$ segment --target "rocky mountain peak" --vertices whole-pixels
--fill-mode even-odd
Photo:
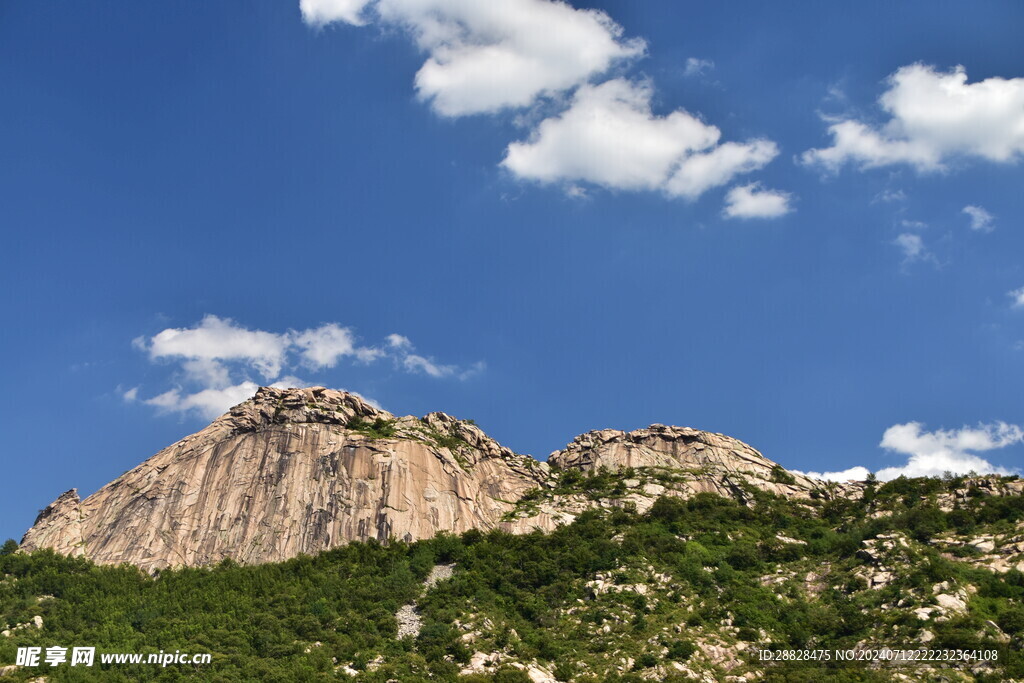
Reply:
[[[252,398],[232,408],[213,424],[222,423],[237,432],[256,431],[268,425],[289,423],[293,424],[316,423],[322,424],[347,425],[358,419],[373,421],[377,419],[393,420],[396,416],[374,406],[357,394],[317,386],[306,388],[290,388],[260,387]]]
[[[548,461],[554,468],[579,470],[584,472],[642,470],[649,474],[660,472],[674,472],[674,492],[685,496],[701,492],[712,492],[724,495],[739,495],[743,486],[752,486],[778,495],[805,498],[815,491],[826,497],[838,495],[856,496],[860,494],[859,487],[847,485],[826,488],[822,482],[786,470],[744,442],[726,435],[684,427],[653,424],[645,428],[629,431],[608,429],[592,431],[578,436],[564,449],[550,454]]]
[[[441,531],[460,532],[471,529],[513,528],[500,520],[518,498],[547,479],[547,465],[499,445],[475,425],[442,413],[398,418],[354,394],[317,387],[290,390],[265,387],[202,430],[175,443],[81,501],[72,490],[51,503],[22,540],[22,549],[49,547],[66,554],[87,556],[100,563],[130,562],[148,569],[215,563],[227,557],[250,563],[283,560],[301,553],[312,554],[356,540],[413,540],[432,537]]]
[[[722,434],[703,431],[691,428],[653,424],[648,427],[627,432],[609,429],[593,431],[577,436],[565,449],[551,453],[548,462],[562,468],[573,468],[588,471],[604,468],[614,471],[626,468],[647,467],[682,469],[716,468],[723,471],[768,476],[781,466],[765,457],[758,451],[740,440]],[[805,482],[812,486],[812,479]]]
[[[469,529],[550,530],[593,506],[635,505],[642,512],[660,495],[688,497],[706,491],[744,500],[751,486],[788,497],[859,495],[853,487],[824,489],[822,483],[786,471],[743,442],[721,434],[658,424],[632,431],[600,430],[582,434],[544,463],[499,444],[474,423],[441,412],[399,418],[355,394],[318,387],[296,389],[264,387],[206,427],[163,450],[83,500],[71,489],[48,506],[22,540],[23,549],[49,547],[66,554],[84,555],[100,563],[133,563],[148,569],[215,563],[227,557],[246,563],[277,561],[303,553],[311,554],[356,540],[423,540],[443,531],[458,533]],[[597,495],[590,480],[585,491],[574,490],[562,473],[573,470],[579,475],[619,472],[617,480],[604,482],[608,494]]]

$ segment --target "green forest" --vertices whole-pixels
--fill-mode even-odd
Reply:
[[[12,630],[0,640],[0,667],[14,663],[18,646],[95,646],[98,652],[211,652],[211,664],[43,666],[9,670],[3,680],[100,681],[156,680],[249,681],[530,681],[521,665],[535,663],[561,681],[686,680],[685,668],[719,675],[761,671],[767,681],[887,681],[893,671],[860,663],[808,661],[769,664],[758,660],[757,650],[874,647],[920,648],[927,630],[927,647],[998,650],[998,664],[970,673],[974,680],[1024,679],[1024,574],[1014,569],[999,574],[971,560],[979,551],[955,540],[983,533],[999,538],[1020,534],[1024,500],[1018,496],[968,495],[946,510],[936,502],[944,492],[971,487],[970,481],[946,478],[871,483],[863,500],[789,500],[754,490],[744,492],[744,503],[706,493],[684,500],[663,496],[643,515],[627,507],[592,510],[551,534],[511,535],[498,531],[445,535],[411,544],[364,542],[275,564],[245,567],[228,560],[212,568],[166,570],[151,576],[131,566],[109,567],[44,551],[23,555],[10,540],[0,553],[0,626]],[[879,559],[864,556],[865,542],[894,534],[906,539],[891,562],[895,576],[884,586],[870,588],[864,575]],[[934,604],[935,585],[963,588],[968,607],[941,619],[922,619],[915,610]],[[418,637],[397,638],[396,611],[416,600],[423,620]],[[615,475],[601,473],[564,483],[595,492],[619,486]],[[461,674],[476,652],[500,653],[500,663],[485,672]],[[454,576],[423,592],[423,582],[435,564],[455,563]],[[705,655],[711,642],[731,650],[736,662],[714,662]],[[42,616],[43,627],[25,626]]]

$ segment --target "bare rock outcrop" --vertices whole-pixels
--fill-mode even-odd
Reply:
[[[685,496],[706,492],[729,496],[737,493],[743,483],[786,497],[807,498],[814,490],[824,497],[839,495],[857,495],[860,489],[855,485],[825,486],[823,482],[787,471],[747,444],[728,436],[689,428],[655,424],[645,428],[628,432],[609,429],[589,432],[576,437],[565,449],[551,454],[548,461],[554,467],[592,472],[605,468],[610,471],[643,468],[671,471],[676,475],[665,493]]]
[[[83,500],[71,489],[45,508],[22,540],[23,551],[49,547],[63,554],[85,556],[100,564],[132,563],[151,571],[172,566],[211,565],[228,558],[245,564],[283,560],[303,553],[312,554],[358,540],[419,540],[445,532],[498,529],[515,533],[552,530],[602,502],[587,495],[561,493],[549,465],[503,447],[472,423],[441,413],[399,418],[352,394],[323,388],[284,389],[264,388],[200,431],[168,447]],[[642,513],[661,495],[684,496],[705,492],[746,499],[751,486],[790,498],[852,496],[861,493],[856,484],[832,485],[789,472],[737,439],[689,428],[655,425],[630,432],[607,430],[584,433],[548,460],[560,470],[638,472],[620,483],[626,493],[609,504],[634,506]]]
[[[523,493],[547,479],[547,466],[528,456],[517,455],[488,437],[476,426],[437,412],[422,418],[397,418],[351,394],[318,387],[286,390],[265,388],[202,430],[165,449],[80,502],[74,490],[64,494],[44,510],[21,542],[24,551],[47,547],[65,554],[86,556],[99,563],[133,563],[150,570],[171,566],[213,564],[227,557],[243,563],[278,561],[303,553],[316,553],[354,540],[423,539],[442,531],[458,533],[473,528],[489,529],[499,526],[501,517]]]

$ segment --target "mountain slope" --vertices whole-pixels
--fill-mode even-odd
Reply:
[[[466,683],[701,681],[1024,681],[1024,481],[1004,478],[897,480],[883,485],[867,484],[860,499],[788,498],[750,488],[745,503],[715,494],[659,498],[645,514],[601,501],[626,478],[623,472],[603,475],[608,486],[587,489],[600,504],[550,533],[510,535],[497,530],[440,536],[414,543],[355,542],[309,557],[248,566],[225,561],[212,568],[166,570],[153,577],[132,566],[98,567],[83,558],[65,558],[44,550],[29,554],[0,550],[0,671],[14,660],[17,647],[88,644],[103,652],[212,652],[213,662],[203,666],[10,667],[5,680],[97,680],[462,681]],[[937,654],[937,659],[898,663],[871,657],[885,648]],[[830,658],[766,659],[786,651],[829,652]],[[449,578],[425,586],[438,565],[454,566]],[[417,615],[418,631],[401,628],[410,614]],[[948,651],[963,651],[967,659],[941,659]],[[836,652],[864,654],[851,661],[838,660]]]
[[[603,430],[583,434],[544,463],[502,447],[473,424],[441,413],[399,418],[347,393],[315,387],[306,389],[264,388],[204,429],[168,447],[83,500],[70,490],[44,509],[21,543],[25,551],[48,547],[62,554],[83,555],[101,564],[133,563],[148,570],[214,564],[225,558],[252,564],[312,554],[357,540],[419,540],[444,532],[499,528],[508,532],[550,531],[594,507],[634,507],[642,513],[662,494],[687,498],[705,491],[748,501],[751,491],[765,491],[796,499],[860,496],[862,485],[830,485],[790,473],[737,439],[687,428],[658,425],[630,432]],[[613,474],[619,482],[606,490]]]
[[[522,493],[545,480],[547,465],[504,449],[472,424],[435,412],[423,418],[396,418],[350,394],[318,388],[298,390],[263,389],[203,430],[171,445],[82,501],[70,490],[46,508],[22,541],[22,549],[51,548],[63,554],[84,555],[100,563],[130,562],[145,568],[211,564],[229,557],[241,562],[256,563],[315,553],[353,540],[426,539],[443,530],[457,533],[472,528],[493,528]]]

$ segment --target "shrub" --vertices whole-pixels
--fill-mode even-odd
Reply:
[[[668,657],[673,660],[678,661],[686,661],[696,652],[697,648],[692,641],[683,639],[673,642],[669,647]]]
[[[775,483],[780,483],[790,485],[796,484],[796,480],[789,472],[779,465],[772,466],[771,475],[771,481]]]
[[[395,420],[386,420],[382,418],[376,418],[372,423],[361,417],[354,417],[347,423],[346,428],[356,431],[372,438],[386,438],[393,437],[396,433]]]

